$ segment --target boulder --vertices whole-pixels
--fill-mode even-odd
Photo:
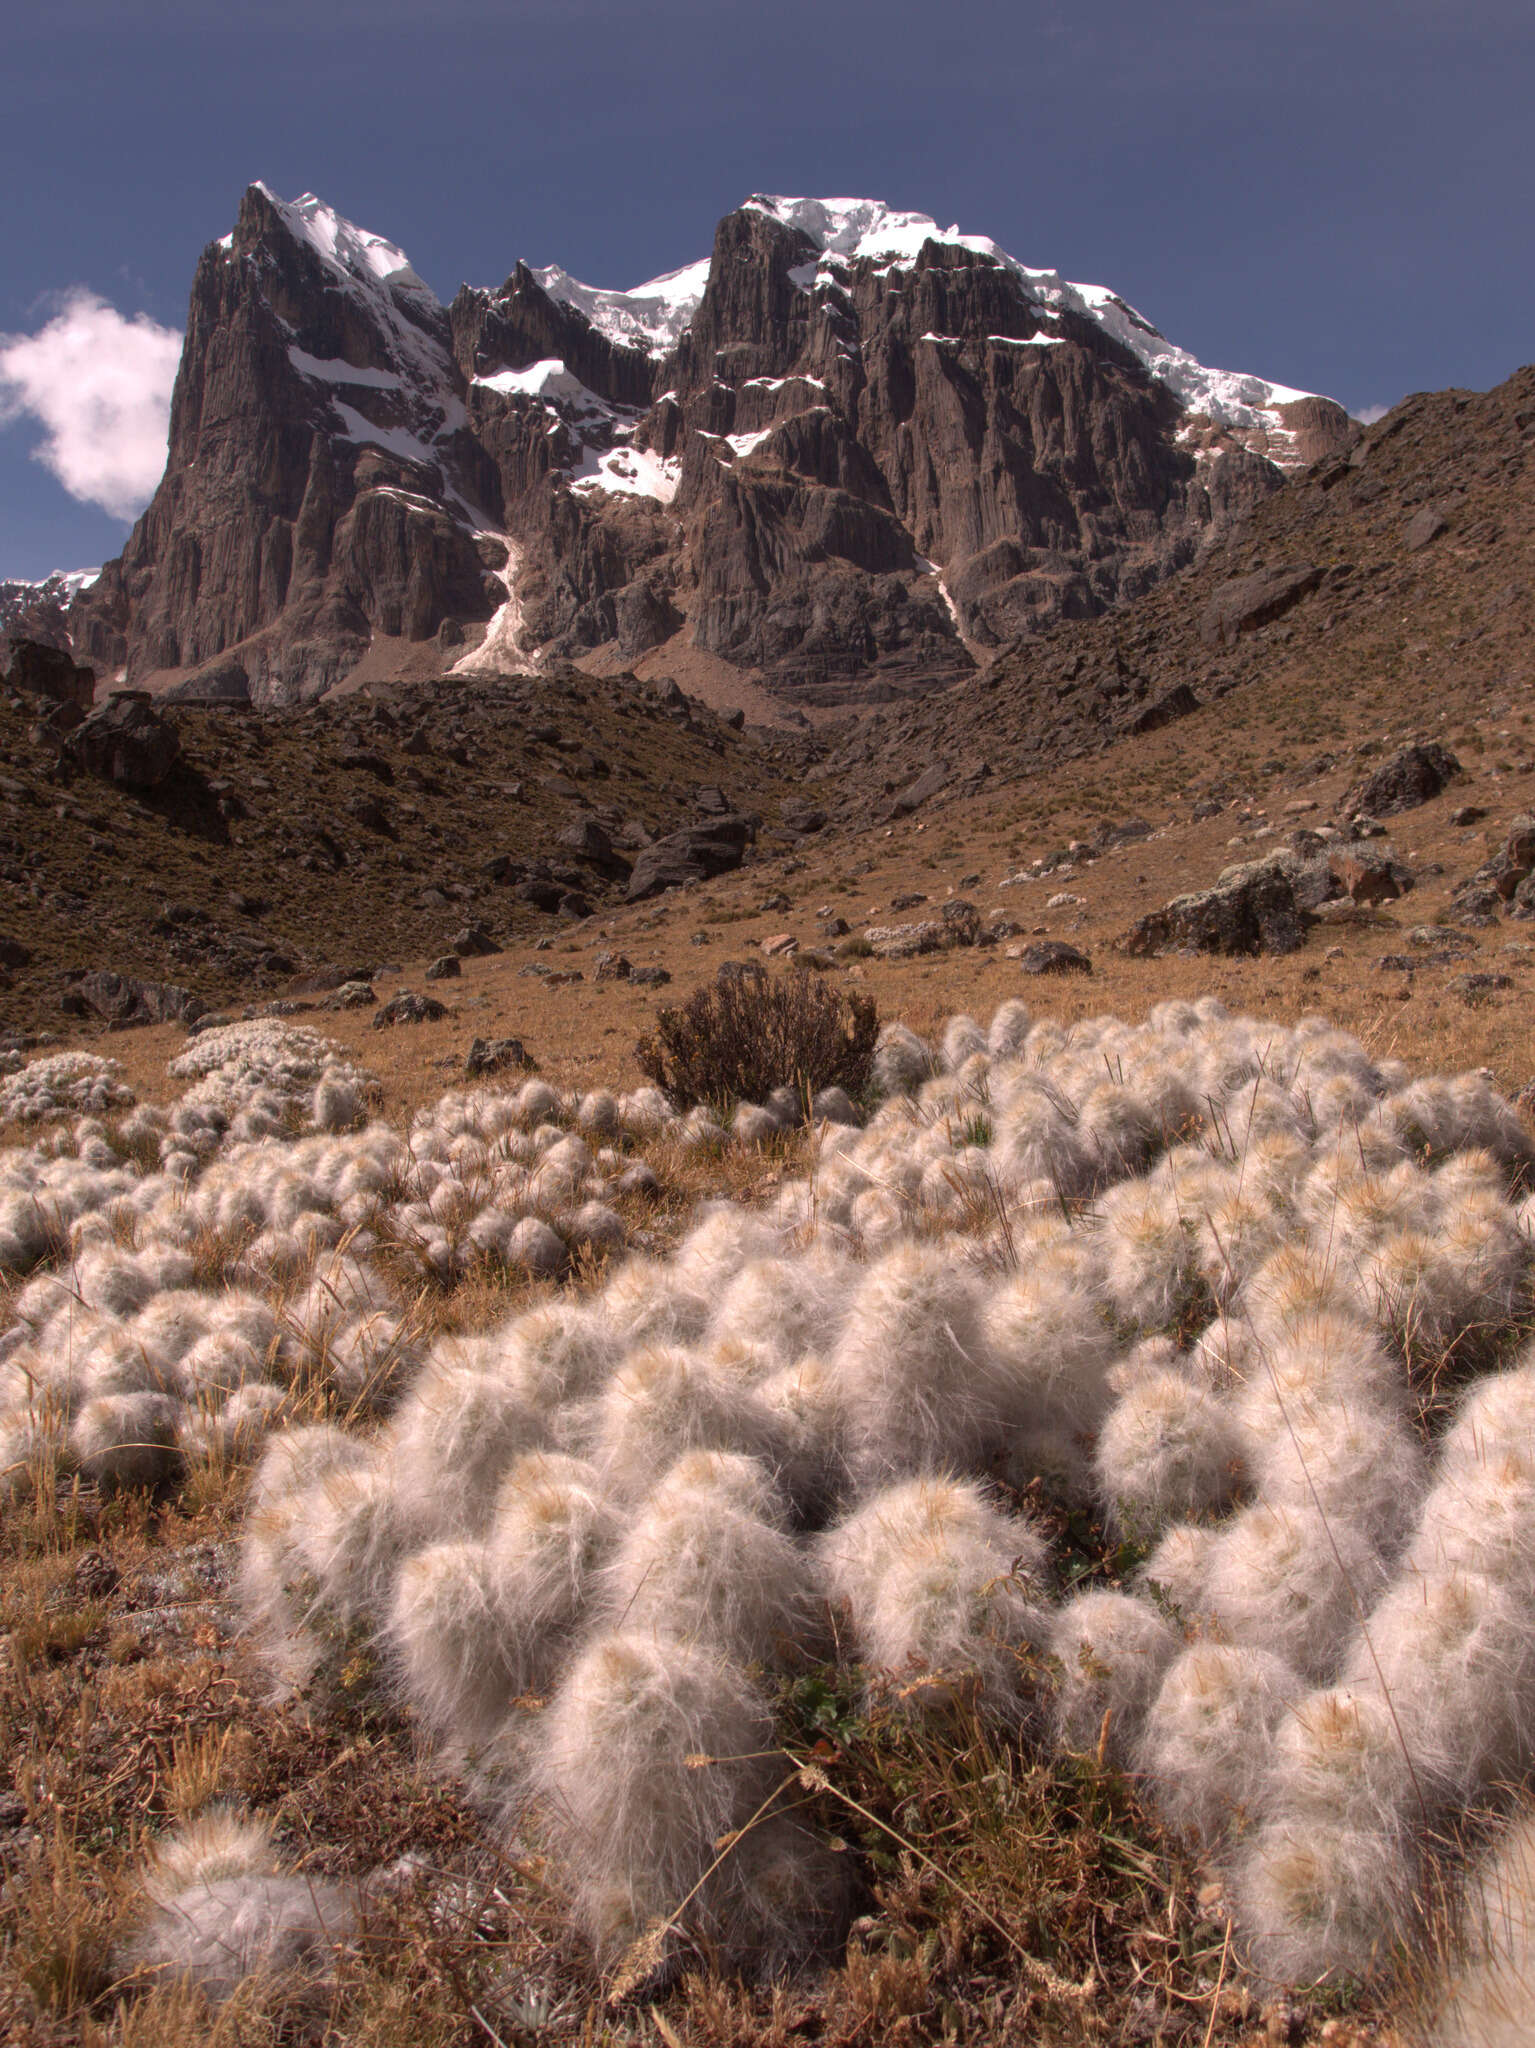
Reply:
[[[1304,943],[1308,916],[1298,903],[1291,878],[1277,862],[1259,862],[1229,872],[1215,888],[1178,896],[1161,909],[1137,920],[1125,942],[1126,951],[1141,958],[1175,951],[1239,956],[1261,953],[1285,954],[1299,949]]]
[[[1420,806],[1440,794],[1452,778],[1462,772],[1458,758],[1436,741],[1403,747],[1347,793],[1341,806],[1343,816],[1366,815],[1377,818],[1400,813]]]
[[[372,1020],[373,1028],[384,1029],[403,1024],[416,1024],[440,1020],[448,1015],[446,1006],[434,998],[403,989],[376,1010]]]
[[[66,651],[28,639],[18,639],[11,644],[11,661],[5,680],[11,689],[84,714],[88,714],[93,703],[96,677],[92,668],[76,664]]]
[[[469,957],[487,957],[499,954],[501,949],[483,926],[475,925],[463,928],[453,936],[450,945],[452,953],[460,958]]]
[[[1043,940],[1027,946],[1018,958],[1021,972],[1032,975],[1079,973],[1090,974],[1092,970],[1091,958],[1078,948],[1060,940]]]
[[[1136,709],[1125,721],[1122,730],[1129,735],[1146,734],[1163,728],[1199,709],[1199,700],[1190,686],[1182,681]]]
[[[1407,552],[1416,552],[1429,545],[1447,530],[1448,522],[1443,513],[1433,506],[1423,506],[1409,520],[1403,532],[1402,545]]]
[[[630,864],[616,852],[610,834],[597,819],[588,815],[578,817],[559,833],[557,844],[576,858],[605,872],[627,876],[630,871]]]
[[[878,957],[894,960],[909,958],[943,949],[948,936],[940,920],[927,920],[919,922],[866,928],[863,939]]]
[[[756,836],[751,819],[738,814],[711,819],[709,824],[684,828],[659,839],[638,853],[624,898],[631,903],[649,899],[669,888],[680,887],[740,868],[746,848]]]
[[[66,758],[81,769],[127,789],[146,791],[158,788],[169,777],[179,758],[180,744],[176,730],[155,709],[147,692],[116,691],[69,735],[64,747]]]
[[[124,976],[111,970],[93,970],[72,978],[61,1003],[68,1015],[99,1017],[118,1030],[167,1022],[189,1023],[201,1016],[206,1006],[186,988]]]
[[[489,1040],[477,1037],[472,1041],[464,1063],[465,1078],[474,1079],[508,1070],[533,1071],[536,1064],[527,1053],[521,1041],[513,1037]]]
[[[1302,564],[1263,570],[1221,584],[1198,622],[1201,640],[1209,647],[1234,646],[1240,636],[1273,622],[1322,582],[1322,570],[1315,566]]]
[[[882,813],[887,818],[909,815],[944,790],[949,780],[949,770],[947,764],[940,761],[932,764],[908,785],[890,798]]]
[[[1402,863],[1383,852],[1355,845],[1343,848],[1333,854],[1328,865],[1331,874],[1347,896],[1355,903],[1371,904],[1398,898],[1414,886],[1414,878]]]
[[[425,971],[425,979],[436,980],[461,977],[462,972],[461,961],[457,955],[449,953],[434,960]]]

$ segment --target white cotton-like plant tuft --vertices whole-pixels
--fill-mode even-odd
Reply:
[[[1343,1664],[1345,1680],[1359,1691],[1376,1685],[1390,1705],[1394,1729],[1412,1757],[1421,1780],[1428,1773],[1447,1779],[1458,1803],[1469,1801],[1491,1784],[1521,1775],[1535,1756],[1535,1609],[1525,1588],[1515,1590],[1474,1572],[1449,1570],[1422,1577],[1410,1570],[1393,1583],[1372,1611]]]
[[[543,1447],[549,1440],[549,1423],[501,1374],[481,1368],[477,1353],[460,1362],[449,1347],[438,1346],[393,1415],[384,1434],[396,1473],[395,1494],[399,1515],[419,1540],[480,1532],[491,1514],[499,1484],[514,1460],[525,1452]]]
[[[187,1461],[200,1460],[222,1468],[251,1462],[260,1451],[268,1434],[281,1427],[286,1417],[288,1398],[283,1389],[259,1380],[243,1386],[223,1400],[202,1398],[183,1408],[177,1427],[177,1450]]]
[[[1535,1999],[1535,1819],[1526,1803],[1493,1839],[1468,1876],[1455,1915],[1455,1943],[1435,1988],[1425,2032],[1427,2048],[1524,2048],[1530,2037],[1530,2015]]]
[[[123,1976],[181,1980],[196,1986],[212,2006],[222,2005],[250,1978],[280,1980],[288,2003],[296,1995],[319,2000],[333,1977],[337,1951],[358,1937],[362,1902],[356,1886],[284,1872],[265,1826],[216,1811],[187,1824],[159,1847],[141,1882],[154,1911],[117,1956]]]
[[[1209,1524],[1176,1523],[1166,1528],[1135,1574],[1135,1590],[1165,1613],[1181,1629],[1190,1629],[1207,1621],[1205,1588],[1212,1548],[1218,1538],[1218,1530]]]
[[[1364,1312],[1363,1292],[1355,1276],[1325,1239],[1319,1246],[1300,1236],[1276,1249],[1247,1280],[1241,1292],[1241,1304],[1257,1336],[1266,1344],[1286,1338],[1301,1322],[1316,1315],[1360,1322]]]
[[[614,1370],[620,1355],[614,1335],[598,1308],[587,1302],[561,1294],[500,1325],[494,1336],[494,1368],[522,1400],[541,1412],[551,1412],[563,1403],[591,1395]]]
[[[165,1395],[149,1391],[98,1396],[85,1402],[76,1415],[69,1436],[69,1456],[82,1475],[105,1491],[158,1487],[171,1477],[180,1462],[175,1440],[182,1404]]]
[[[1020,1188],[1040,1182],[1047,1184],[1061,1203],[1088,1195],[1105,1180],[1099,1150],[1082,1128],[1072,1102],[1033,1076],[1025,1076],[1022,1085],[1010,1094],[996,1121],[992,1149],[995,1173],[1003,1187]]]
[[[519,1617],[506,1611],[494,1554],[489,1544],[459,1541],[430,1545],[407,1558],[399,1571],[383,1635],[395,1669],[400,1692],[420,1721],[450,1753],[474,1753],[492,1737],[514,1698],[526,1689],[528,1675]]]
[[[1535,1608],[1535,1438],[1525,1438],[1526,1454],[1494,1447],[1479,1459],[1453,1460],[1446,1444],[1436,1481],[1423,1498],[1417,1525],[1401,1558],[1401,1568],[1429,1581],[1441,1574],[1468,1573],[1486,1578]]]
[[[1276,1426],[1266,1405],[1262,1408],[1264,1426],[1248,1433],[1247,1459],[1256,1490],[1271,1507],[1300,1514],[1313,1513],[1332,1526],[1345,1523],[1363,1532],[1385,1557],[1396,1555],[1413,1524],[1428,1480],[1428,1462],[1417,1435],[1396,1409],[1383,1407],[1373,1400],[1324,1397],[1289,1400]]]
[[[1017,1274],[1001,1283],[985,1307],[985,1331],[995,1362],[999,1402],[1010,1425],[1023,1428],[1059,1427],[1069,1434],[1095,1434],[1114,1399],[1109,1374],[1124,1347],[1091,1283],[1091,1275],[1062,1248],[1037,1252],[1024,1247]]]
[[[1140,1373],[1111,1408],[1098,1438],[1094,1459],[1100,1499],[1116,1528],[1142,1542],[1151,1541],[1167,1523],[1220,1513],[1243,1487],[1246,1474],[1241,1433],[1224,1403],[1212,1389],[1180,1371],[1163,1368]]]
[[[640,1508],[603,1574],[603,1605],[610,1624],[628,1632],[711,1646],[746,1664],[778,1664],[794,1654],[811,1632],[814,1592],[807,1558],[782,1526],[782,1504],[764,1467],[758,1491],[748,1475],[744,1488],[739,1467],[755,1462],[708,1452],[692,1452],[679,1459]]]
[[[392,1493],[390,1467],[373,1446],[361,1446],[362,1457],[352,1463],[325,1456],[317,1445],[313,1469],[292,1473],[289,1485],[281,1484],[280,1437],[267,1452],[272,1490],[262,1498],[257,1474],[259,1504],[247,1523],[237,1581],[241,1608],[279,1688],[299,1688],[324,1669],[345,1662],[361,1639],[369,1642],[388,1611],[397,1569],[409,1547],[408,1532]]]
[[[1234,1642],[1278,1654],[1311,1680],[1331,1677],[1359,1621],[1369,1612],[1386,1581],[1389,1564],[1369,1532],[1344,1517],[1330,1522],[1310,1503],[1287,1505],[1258,1500],[1233,1515],[1217,1534],[1209,1552],[1201,1604]]]
[[[941,1035],[939,1053],[942,1069],[949,1075],[957,1074],[967,1061],[978,1053],[985,1055],[988,1049],[988,1038],[974,1018],[965,1014],[957,1014],[949,1019]]]
[[[326,1422],[289,1428],[268,1445],[251,1481],[250,1504],[253,1510],[274,1506],[330,1472],[364,1467],[372,1461],[371,1448],[358,1436]]]
[[[1167,1670],[1144,1724],[1136,1761],[1162,1817],[1174,1827],[1194,1832],[1211,1846],[1259,1814],[1269,1785],[1273,1731],[1286,1709],[1304,1694],[1304,1681],[1280,1659],[1264,1651],[1207,1641],[1196,1643],[1177,1656]]]
[[[733,1333],[746,1331],[767,1346],[784,1365],[831,1345],[844,1320],[855,1275],[844,1263],[833,1258],[811,1254],[794,1257],[759,1257],[743,1265],[723,1288],[709,1326],[710,1338],[716,1342]]]
[[[534,1452],[516,1461],[503,1482],[485,1543],[492,1560],[508,1637],[516,1646],[518,1691],[546,1690],[595,1591],[597,1575],[618,1541],[621,1526],[618,1511],[603,1489],[594,1465],[561,1453]]]
[[[1265,1822],[1234,1854],[1229,1883],[1242,1950],[1253,1975],[1266,1984],[1288,1987],[1371,1977],[1392,1967],[1397,1949],[1417,1928],[1419,1859],[1413,1834],[1393,1822],[1356,1823],[1321,1814],[1300,1821],[1286,1817]]]
[[[976,1279],[949,1251],[911,1241],[900,1243],[868,1268],[852,1299],[830,1363],[846,1418],[848,1463],[855,1484],[865,1488],[913,1474],[965,1470],[979,1462],[998,1427],[997,1378],[981,1317],[981,1293]]]
[[[771,1745],[772,1723],[764,1699],[740,1666],[706,1647],[626,1633],[597,1635],[571,1666],[540,1721],[528,1780],[543,1828],[584,1930],[601,1956],[612,1959],[656,1922],[686,1908],[683,1930],[740,1939],[745,1930],[721,1924],[720,1907],[732,1888],[707,1882],[711,1867],[729,1849],[720,1845],[751,1818],[768,1788],[762,1753]],[[736,1893],[737,1910],[751,1911]]]
[[[871,1065],[871,1084],[878,1095],[893,1097],[911,1095],[935,1072],[936,1064],[932,1048],[904,1023],[886,1024],[881,1030]]]
[[[1195,1233],[1170,1188],[1142,1179],[1111,1188],[1097,1203],[1102,1281],[1106,1298],[1121,1321],[1149,1331],[1165,1330],[1178,1325],[1192,1305],[1198,1281]]]
[[[1156,1112],[1137,1090],[1105,1079],[1088,1091],[1080,1105],[1080,1131],[1085,1148],[1096,1159],[1096,1177],[1100,1185],[1109,1185],[1144,1171],[1163,1139],[1163,1126]]]
[[[1002,1003],[994,1013],[987,1031],[986,1048],[994,1061],[1017,1060],[1026,1042],[1032,1021],[1027,1005],[1019,998],[1010,998]]]
[[[914,1712],[937,1712],[965,1700],[989,1718],[1015,1721],[1028,1712],[1045,1683],[1043,1652],[1051,1621],[1043,1602],[1048,1574],[1047,1545],[1031,1522],[995,1507],[976,1482],[921,1478],[886,1487],[819,1539],[816,1551],[827,1596],[846,1610],[856,1650],[878,1692]]]
[[[1461,1472],[1511,1459],[1535,1467],[1535,1344],[1529,1344],[1515,1357],[1506,1371],[1490,1374],[1473,1384],[1467,1391],[1441,1446],[1441,1469]]]
[[[714,1301],[687,1283],[675,1267],[638,1255],[627,1258],[605,1282],[599,1304],[616,1351],[644,1344],[688,1344],[703,1336]]]
[[[1064,1748],[1079,1753],[1101,1752],[1115,1762],[1127,1762],[1135,1751],[1147,1715],[1166,1670],[1181,1647],[1181,1636],[1153,1604],[1120,1591],[1097,1590],[1076,1595],[1052,1615],[1048,1646],[1056,1667],[1054,1716],[1057,1739]]]
[[[1430,1825],[1443,1781],[1443,1756],[1413,1742],[1398,1720],[1393,1701],[1374,1683],[1316,1688],[1293,1699],[1274,1726],[1267,1801],[1269,1812],[1300,1824],[1332,1822],[1378,1834]]]
[[[1235,1398],[1239,1421],[1254,1441],[1274,1440],[1290,1431],[1293,1415],[1307,1404],[1348,1404],[1385,1413],[1405,1413],[1408,1399],[1407,1376],[1400,1362],[1387,1351],[1375,1329],[1356,1316],[1319,1311],[1299,1316],[1279,1333],[1263,1327],[1246,1366],[1248,1378]]]
[[[631,1352],[602,1392],[595,1413],[591,1452],[607,1486],[616,1496],[632,1501],[646,1497],[682,1452],[696,1449],[734,1451],[761,1457],[775,1470],[791,1451],[786,1427],[730,1369],[705,1356],[674,1347],[653,1345]]]

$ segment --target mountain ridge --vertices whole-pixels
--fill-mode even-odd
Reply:
[[[135,685],[260,702],[303,700],[339,684],[378,643],[438,644],[511,670],[603,652],[628,663],[677,635],[786,697],[920,691],[969,671],[988,650],[1055,620],[1106,611],[1170,573],[1300,464],[1347,445],[1358,429],[1331,400],[1198,364],[1116,294],[1023,266],[991,242],[873,202],[754,196],[720,221],[710,257],[621,293],[518,263],[500,288],[463,287],[444,308],[393,242],[349,223],[312,195],[288,203],[259,183],[246,191],[235,228],[201,256],[173,404],[166,475],[122,553],[69,607],[75,654]]]

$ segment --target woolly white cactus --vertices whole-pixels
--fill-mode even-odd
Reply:
[[[762,1457],[773,1470],[788,1461],[795,1449],[785,1422],[728,1369],[710,1358],[675,1347],[651,1345],[632,1352],[604,1389],[595,1413],[592,1452],[607,1487],[619,1498],[635,1501],[649,1494],[682,1451],[721,1450]]]
[[[1204,1641],[1184,1650],[1169,1666],[1145,1721],[1136,1760],[1162,1816],[1174,1826],[1193,1831],[1212,1844],[1258,1814],[1269,1787],[1273,1731],[1284,1713],[1303,1694],[1303,1681],[1280,1659],[1266,1652]]]
[[[736,1455],[697,1451],[686,1454],[666,1473],[623,1538],[603,1576],[603,1604],[611,1625],[632,1633],[704,1644],[748,1664],[774,1664],[810,1637],[813,1595],[807,1560],[782,1525],[784,1504],[766,1469]]]
[[[1110,1410],[1097,1441],[1094,1467],[1104,1508],[1121,1530],[1145,1542],[1158,1534],[1165,1524],[1220,1512],[1242,1488],[1245,1476],[1242,1436],[1233,1418],[1212,1388],[1180,1371],[1161,1367],[1138,1375]]]
[[[848,1463],[856,1483],[863,1487],[909,1474],[964,1469],[976,1463],[999,1426],[998,1378],[982,1321],[982,1295],[974,1278],[947,1253],[918,1243],[901,1243],[869,1267],[851,1302],[831,1363],[846,1418]]]
[[[418,1539],[481,1531],[493,1510],[498,1485],[517,1456],[548,1443],[548,1422],[496,1372],[482,1369],[477,1356],[458,1357],[450,1341],[437,1347],[388,1425],[386,1439],[395,1475],[394,1498],[401,1521]]]
[[[1281,1656],[1308,1677],[1320,1680],[1332,1675],[1357,1624],[1370,1609],[1387,1579],[1387,1561],[1369,1533],[1350,1520],[1330,1521],[1309,1503],[1288,1506],[1259,1501],[1237,1512],[1219,1532],[1210,1549],[1202,1599],[1209,1612],[1235,1642]]]
[[[154,1911],[118,1957],[124,1975],[182,1979],[196,1985],[214,2007],[226,2002],[243,1982],[254,1977],[281,1981],[290,2003],[296,1993],[318,1997],[333,1974],[337,1950],[355,1939],[360,1929],[361,1899],[357,1887],[284,1872],[266,1826],[218,1809],[189,1823],[159,1846],[141,1881]]]
[[[1114,1761],[1127,1762],[1135,1752],[1145,1720],[1166,1669],[1181,1648],[1178,1633],[1154,1606],[1130,1595],[1111,1591],[1091,1591],[1074,1596],[1053,1614],[1048,1647],[1056,1663],[1057,1679],[1054,1712],[1058,1740],[1069,1750],[1090,1753],[1100,1748]]]
[[[1426,2035],[1431,2048],[1520,2048],[1528,2041],[1532,1991],[1535,1987],[1535,1821],[1526,1805],[1489,1845],[1471,1873],[1458,1906],[1455,1949],[1436,1988]]]
[[[646,1636],[597,1635],[571,1667],[541,1720],[529,1780],[543,1826],[583,1928],[601,1955],[612,1957],[658,1921],[685,1908],[684,1924],[737,1947],[749,1945],[749,1930],[735,1923],[735,1914],[750,1907],[728,1883],[709,1884],[710,1868],[730,1851],[719,1844],[748,1822],[767,1790],[762,1754],[771,1743],[771,1720],[762,1697],[739,1666],[709,1649]]]
[[[996,1508],[975,1482],[920,1478],[884,1488],[820,1539],[817,1552],[828,1596],[846,1606],[855,1646],[875,1688],[913,1711],[933,1712],[965,1699],[989,1717],[1015,1720],[1028,1711],[1044,1682],[1042,1649],[1049,1632],[1049,1618],[1041,1603],[1047,1579],[1047,1546],[1032,1523]]]

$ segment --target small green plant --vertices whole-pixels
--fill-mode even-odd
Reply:
[[[759,1101],[775,1087],[788,1083],[805,1095],[835,1084],[857,1097],[866,1086],[880,1025],[874,1000],[855,994],[844,998],[801,966],[776,981],[748,972],[697,989],[682,1006],[662,1009],[654,1032],[636,1046],[636,1058],[646,1076],[668,1092],[681,1109],[703,1102],[722,1107],[739,1100]]]

